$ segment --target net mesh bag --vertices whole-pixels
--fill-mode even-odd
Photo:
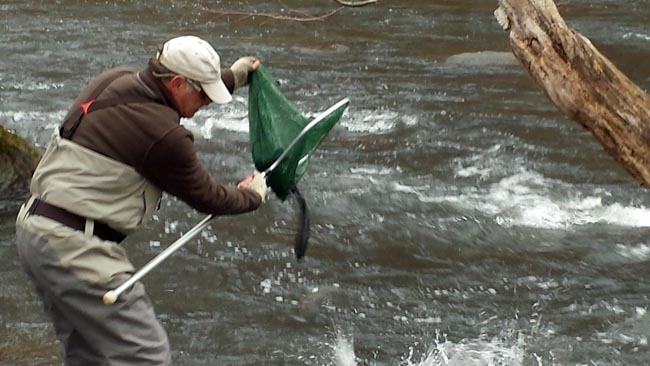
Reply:
[[[275,81],[267,70],[260,66],[258,70],[252,74],[249,86],[249,135],[254,165],[258,171],[264,171],[277,159],[312,119],[305,116],[281,93]],[[267,178],[267,184],[281,200],[285,200],[288,195],[305,173],[310,156],[341,117],[349,103],[344,103],[326,116],[309,130],[287,153],[284,159],[271,173]]]

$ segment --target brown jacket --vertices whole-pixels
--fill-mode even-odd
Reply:
[[[173,100],[162,82],[153,76],[149,67],[117,78],[98,96],[97,101],[107,98],[136,96],[150,99],[149,103],[139,102],[113,106],[93,111],[83,118],[71,140],[87,148],[132,167],[153,184],[162,190],[179,198],[200,212],[218,215],[243,213],[254,210],[261,204],[261,197],[256,192],[246,189],[240,189],[213,181],[197,156],[192,133],[180,125],[180,118]],[[81,104],[88,101],[90,94],[101,81],[124,68],[108,70],[96,78],[79,94],[70,111],[80,108]],[[223,70],[223,80],[232,92],[233,81],[231,70]]]

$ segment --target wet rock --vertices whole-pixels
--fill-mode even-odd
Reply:
[[[452,65],[481,67],[511,66],[519,66],[518,62],[511,52],[485,51],[479,51],[477,52],[470,52],[462,53],[450,56],[445,62],[445,64]]]
[[[328,46],[321,46],[323,47],[315,46],[311,46],[307,47],[303,46],[294,46],[290,47],[290,50],[295,53],[300,54],[317,56],[321,56],[325,55],[330,54],[344,53],[349,51],[350,49],[348,46],[341,44],[336,43]]]
[[[0,125],[0,210],[5,211],[17,205],[27,195],[32,174],[40,158],[41,154],[34,146],[19,136]]]
[[[299,302],[298,311],[301,321],[310,322],[328,321],[331,317],[346,313],[353,304],[353,300],[344,290],[337,286],[323,286],[314,288],[303,295]]]

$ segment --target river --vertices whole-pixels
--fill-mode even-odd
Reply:
[[[327,14],[338,6],[332,1],[70,1],[8,1],[0,3],[2,18],[0,70],[0,122],[42,148],[84,83],[103,70],[117,65],[144,65],[158,43],[177,35],[194,34],[210,41],[228,65],[241,55],[256,55],[279,82],[284,94],[307,114],[318,113],[345,96],[352,100],[348,110],[314,155],[300,186],[311,211],[311,237],[306,259],[298,264],[291,251],[296,230],[297,204],[273,198],[255,213],[220,219],[142,280],[170,337],[175,365],[397,365],[420,366],[457,365],[646,365],[650,363],[648,296],[650,292],[650,194],[620,167],[587,131],[561,114],[510,56],[507,35],[492,16],[498,1],[387,0],[359,8],[347,8],[321,20],[301,22],[264,16],[296,17]],[[14,211],[0,214],[0,365],[60,365],[62,361],[50,324],[35,293],[19,266],[14,243]],[[650,88],[650,1],[571,0],[558,3],[565,20],[588,38],[639,86]],[[228,106],[211,106],[184,123],[195,135],[200,156],[216,179],[235,183],[252,170],[247,131],[247,93],[242,89]],[[138,268],[204,217],[168,195],[153,223],[123,243]]]

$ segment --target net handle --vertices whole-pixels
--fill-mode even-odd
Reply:
[[[208,226],[211,220],[217,216],[210,214],[204,218],[204,219],[151,260],[144,266],[118,287],[105,293],[103,297],[103,302],[107,305],[114,304],[123,292],[132,286],[154,268],[164,261],[168,257],[184,245],[191,239]],[[326,117],[345,104],[350,102],[348,98],[344,98],[320,114],[304,127],[300,132],[270,167],[265,170],[262,174],[265,179],[279,164],[286,156],[289,150],[312,128]]]

